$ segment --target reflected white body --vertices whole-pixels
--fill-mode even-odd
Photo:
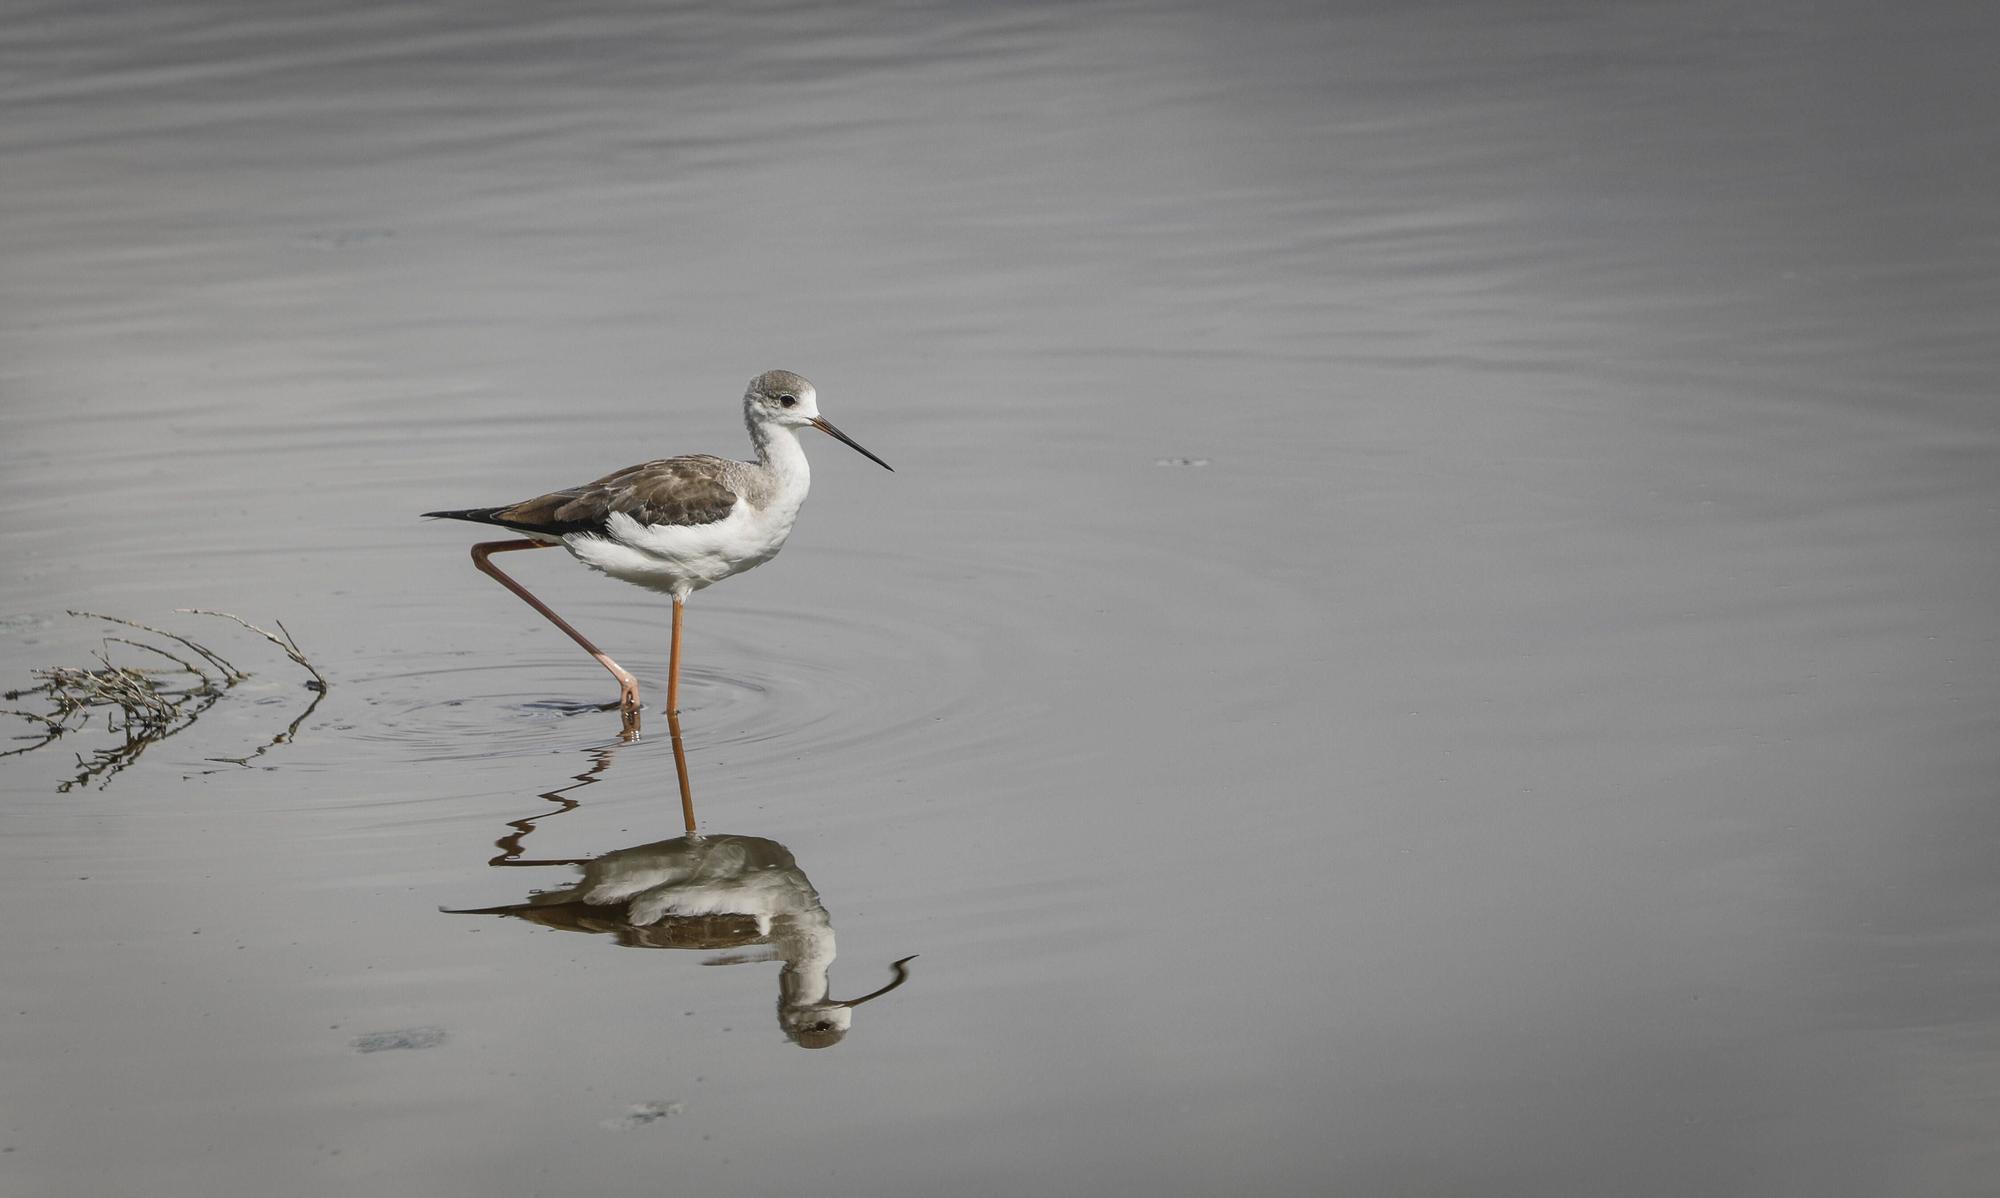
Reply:
[[[897,980],[883,990],[852,1000],[831,999],[829,973],[836,953],[832,923],[816,891],[787,849],[764,838],[725,835],[684,837],[615,851],[578,864],[584,876],[571,886],[535,894],[525,903],[459,913],[513,915],[549,926],[619,935],[620,942],[634,947],[722,949],[705,963],[718,965],[768,961],[780,962],[778,1019],[788,1038],[806,1048],[822,1048],[838,1042],[852,1026],[853,1008],[901,984],[904,962],[896,962]],[[732,918],[755,921],[754,940],[725,922]],[[722,926],[704,926],[704,921],[720,918]]]

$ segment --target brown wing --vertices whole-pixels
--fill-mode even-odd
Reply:
[[[619,511],[646,525],[701,525],[724,520],[739,499],[728,483],[727,460],[707,455],[693,455],[643,463],[612,473],[584,486],[557,491],[493,511],[486,522],[551,535],[604,531],[609,515]]]

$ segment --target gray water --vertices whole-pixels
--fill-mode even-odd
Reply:
[[[12,3],[0,60],[0,685],[101,646],[87,608],[199,635],[255,672],[186,731],[69,790],[102,730],[0,761],[0,1190],[10,1195],[1050,1194],[1965,1195],[2000,1193],[2000,628],[1996,33],[1986,4],[861,5]],[[833,996],[874,991],[913,952],[908,983],[858,1009],[839,1044],[803,1052],[781,1025],[780,966],[745,951],[639,945],[635,933],[439,912],[516,904],[681,831],[663,700],[667,604],[539,553],[516,572],[640,675],[652,713],[639,741],[620,744],[607,675],[466,561],[471,530],[414,513],[515,500],[656,455],[745,451],[736,397],[771,366],[813,378],[825,412],[898,472],[815,440],[815,492],[784,556],[690,604],[682,704],[702,831],[788,851],[839,940]],[[313,695],[264,642],[180,606],[283,621],[332,686],[283,744]]]

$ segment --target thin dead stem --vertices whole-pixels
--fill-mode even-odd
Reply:
[[[156,646],[124,637],[107,637],[106,640],[126,644],[142,650],[154,653],[167,658],[198,678],[206,678],[205,674],[196,666],[182,658]]]
[[[324,691],[327,687],[326,680],[305,656],[280,621],[276,621],[282,637],[258,626],[235,614],[204,609],[175,609],[179,612],[202,615],[232,620],[245,628],[262,636],[283,650],[290,659],[311,674],[318,690]]]
[[[247,676],[212,651],[184,637],[156,628],[129,620],[85,611],[69,610],[67,614],[79,617],[100,619],[129,626],[173,640],[186,646],[220,670],[231,681],[239,680]]]

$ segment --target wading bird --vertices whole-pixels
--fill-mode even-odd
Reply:
[[[524,539],[478,543],[470,550],[475,565],[531,605],[575,641],[618,680],[624,729],[629,737],[639,726],[640,698],[634,677],[489,559],[495,553],[561,545],[586,566],[616,578],[671,595],[674,604],[666,713],[679,759],[678,692],[684,603],[692,592],[772,559],[784,545],[809,489],[810,469],[797,430],[811,426],[843,442],[886,469],[893,468],[819,416],[814,386],[797,373],[773,369],[752,380],[742,402],[755,460],[737,461],[706,454],[650,460],[585,484],[499,507],[428,512],[423,515],[494,525],[524,534]],[[687,797],[686,772],[681,760],[683,798]]]

